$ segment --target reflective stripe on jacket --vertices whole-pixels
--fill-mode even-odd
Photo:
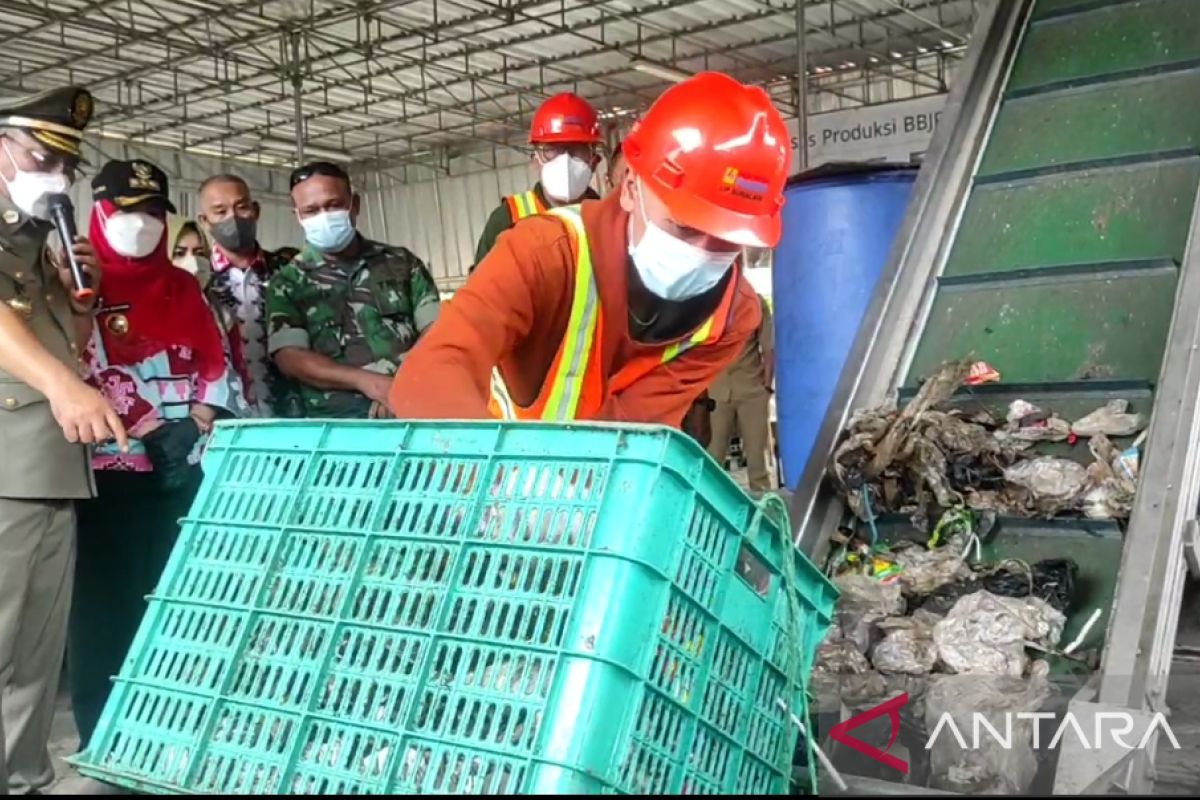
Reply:
[[[522,407],[513,401],[498,367],[492,370],[489,409],[497,419],[562,421],[594,419],[608,397],[624,390],[655,368],[676,358],[694,347],[714,343],[720,339],[729,317],[738,284],[737,274],[730,280],[720,303],[714,313],[687,338],[664,346],[658,353],[647,353],[625,364],[614,376],[601,375],[600,333],[603,321],[588,243],[579,205],[550,209],[547,213],[558,217],[564,222],[575,261],[574,291],[567,329],[537,398],[530,407]]]

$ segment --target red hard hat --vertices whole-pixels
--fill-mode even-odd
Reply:
[[[746,85],[723,73],[707,72],[690,77],[666,90],[632,129],[622,146],[629,169],[664,203],[674,221],[732,243],[756,247],[772,247],[780,240],[783,188],[792,163],[791,138],[784,121],[763,89]]]
[[[602,138],[596,111],[587,101],[572,93],[564,92],[547,99],[535,112],[532,122],[530,136],[530,143],[600,143]]]

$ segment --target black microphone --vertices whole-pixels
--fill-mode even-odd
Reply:
[[[80,302],[90,301],[96,293],[90,286],[90,279],[75,255],[73,247],[77,234],[73,204],[69,196],[63,192],[49,196],[48,203],[51,219],[63,243],[75,288],[73,292],[74,299]]]

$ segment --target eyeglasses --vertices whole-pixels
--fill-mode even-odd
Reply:
[[[295,169],[291,174],[289,190],[300,183],[318,175],[337,178],[344,180],[350,185],[350,179],[347,173],[339,166],[331,162],[315,162]]]
[[[589,161],[595,155],[595,149],[592,144],[584,143],[543,143],[534,146],[534,151],[542,161],[547,162],[564,154],[581,161]]]

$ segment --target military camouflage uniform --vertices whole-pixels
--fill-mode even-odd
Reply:
[[[390,375],[396,372],[404,356],[437,317],[441,302],[434,281],[424,264],[407,249],[364,240],[364,251],[354,264],[334,262],[307,245],[294,261],[278,272],[268,283],[266,305],[271,355],[286,347],[308,348],[341,364]],[[307,417],[366,418],[372,401],[355,391],[327,390],[305,385],[299,391]]]

